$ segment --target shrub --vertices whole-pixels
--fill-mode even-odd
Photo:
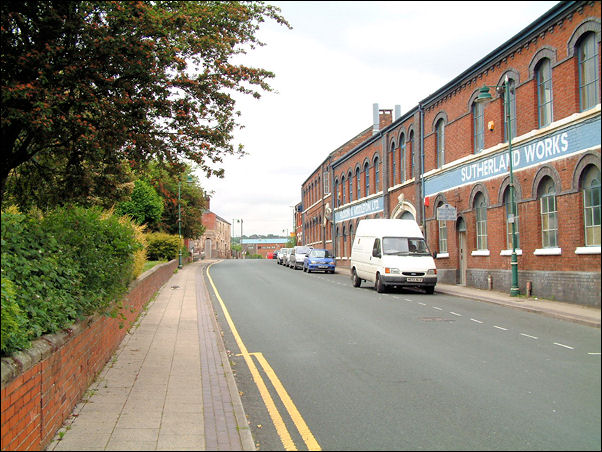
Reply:
[[[2,212],[2,353],[7,354],[26,347],[29,342],[43,334],[56,332],[71,325],[77,319],[95,312],[106,313],[118,302],[126,291],[132,276],[134,253],[143,247],[135,238],[135,231],[130,221],[118,217],[110,212],[105,214],[99,209],[87,209],[76,207],[55,209],[44,217]]]
[[[178,253],[181,241],[178,236],[162,233],[152,233],[146,235],[147,243],[147,259],[151,261],[160,260],[172,260],[178,257]]]
[[[139,224],[156,225],[160,220],[164,209],[163,200],[153,187],[153,186],[142,180],[136,180],[130,200],[119,203],[117,207],[117,212],[122,215],[129,215]]]

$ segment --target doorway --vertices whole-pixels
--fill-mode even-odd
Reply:
[[[457,283],[461,285],[466,285],[467,257],[467,248],[466,229],[466,225],[462,217],[457,219],[456,227],[458,243],[458,266],[459,272],[457,280]]]

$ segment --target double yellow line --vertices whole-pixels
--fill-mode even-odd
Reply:
[[[209,273],[209,270],[212,264],[207,267],[207,277],[220,304],[227,322],[243,357],[249,369],[283,445],[285,450],[296,451],[297,449],[267,387],[252,358],[254,356],[261,366],[271,382],[308,449],[314,451],[321,451],[321,448],[315,439],[284,387],[267,361],[261,353],[249,353],[239,334],[219,293]]]

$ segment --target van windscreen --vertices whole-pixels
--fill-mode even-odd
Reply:
[[[423,238],[390,237],[384,237],[382,241],[382,246],[383,254],[388,255],[428,255],[430,254],[426,243]]]

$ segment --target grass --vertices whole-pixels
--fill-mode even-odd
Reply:
[[[147,261],[144,265],[142,272],[144,272],[150,269],[159,264],[167,262],[168,261]]]

